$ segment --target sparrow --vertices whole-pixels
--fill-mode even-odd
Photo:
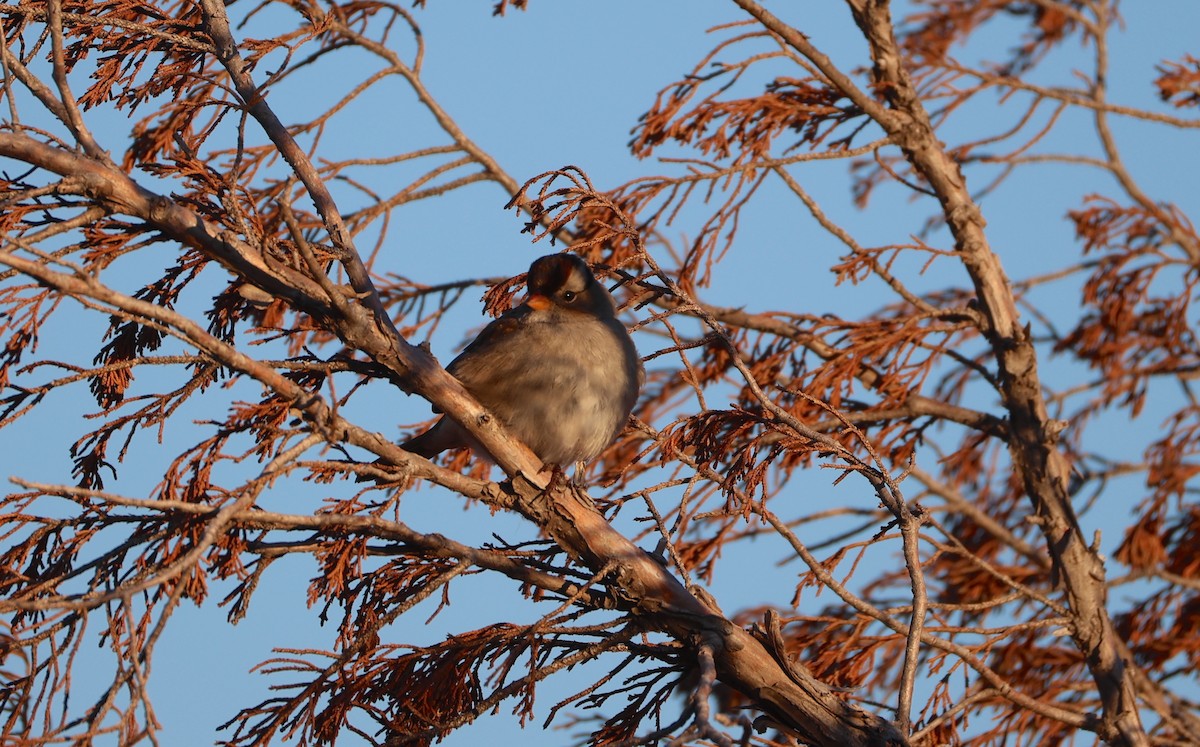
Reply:
[[[585,261],[572,254],[553,254],[534,260],[527,274],[528,293],[525,301],[490,323],[446,368],[468,391],[546,464],[564,466],[589,461],[606,448],[623,428],[636,401],[644,376],[640,359],[625,326],[618,320],[612,296],[596,279]],[[449,449],[469,447],[478,452],[481,448],[458,423],[445,415],[426,431],[400,445],[406,450],[427,458]]]

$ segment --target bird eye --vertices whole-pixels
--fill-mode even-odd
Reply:
[[[568,303],[574,301],[576,297],[576,293],[571,291],[565,291],[562,295],[563,300]]]

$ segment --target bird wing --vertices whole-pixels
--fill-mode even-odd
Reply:
[[[524,322],[524,318],[532,311],[528,306],[522,305],[511,310],[487,325],[447,367],[447,371],[456,376],[461,366],[462,361],[491,348],[498,345],[504,345],[507,338],[520,329]]]

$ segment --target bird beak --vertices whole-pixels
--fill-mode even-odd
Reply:
[[[549,308],[552,304],[549,298],[540,294],[535,294],[528,297],[525,304],[538,311],[543,311]]]

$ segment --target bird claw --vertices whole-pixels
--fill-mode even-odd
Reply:
[[[557,464],[549,464],[544,467],[543,471],[549,471],[549,476],[548,487],[552,489],[562,489],[573,486],[572,480],[568,478],[565,472],[561,466]]]
[[[595,503],[587,492],[581,463],[577,463],[574,477],[568,477],[565,470],[559,465],[555,464],[548,465],[544,471],[549,471],[550,477],[547,486],[547,491],[562,491],[569,492],[581,502],[595,509]]]

